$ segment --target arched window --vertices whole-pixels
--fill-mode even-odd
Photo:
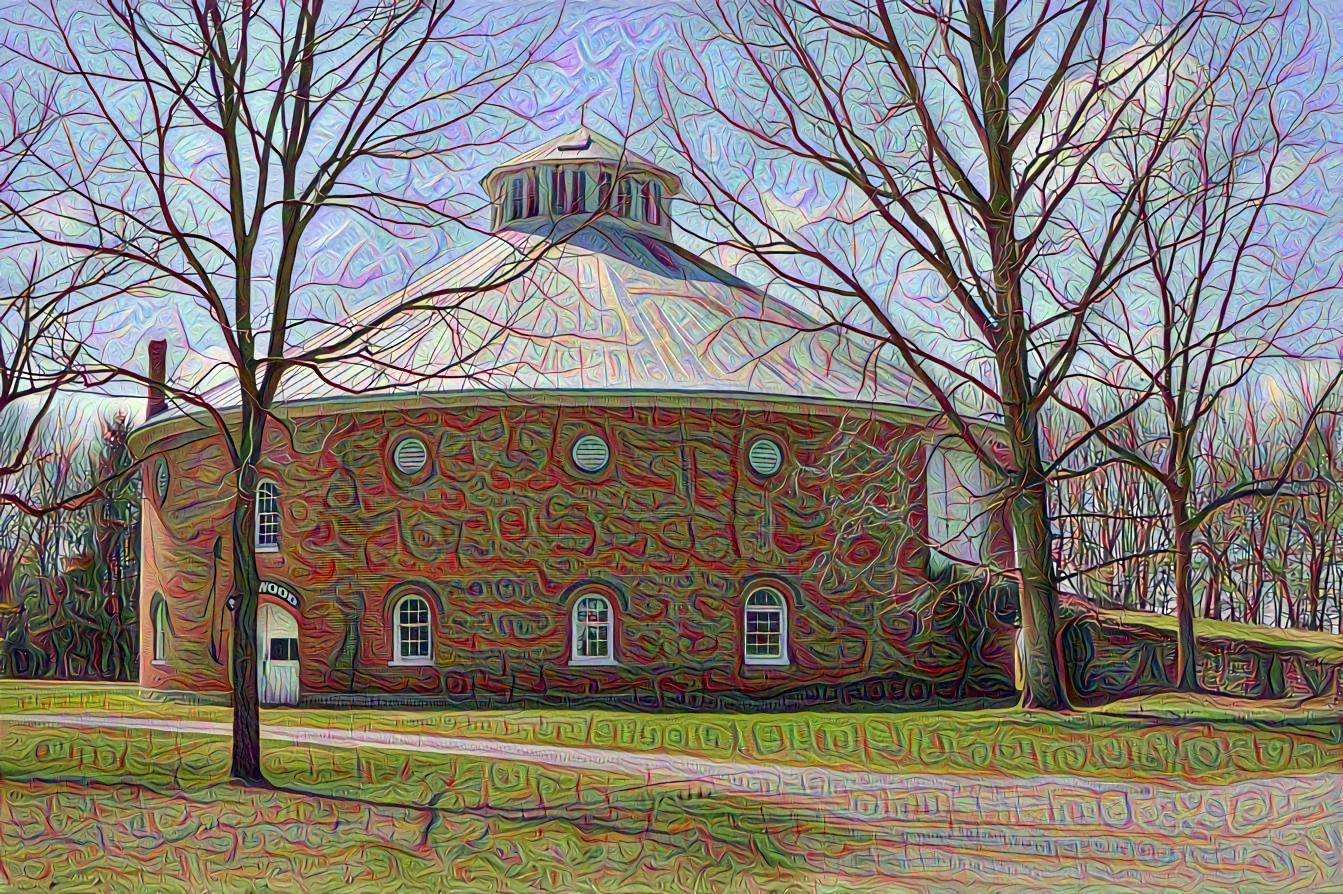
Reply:
[[[269,481],[262,481],[258,486],[257,493],[255,527],[255,545],[258,550],[278,550],[280,539],[280,526],[279,493],[277,485]]]
[[[780,593],[771,588],[761,588],[750,592],[746,599],[744,622],[744,656],[746,664],[787,664],[787,613],[785,600]]]
[[[155,606],[152,614],[153,638],[153,647],[152,660],[157,663],[162,663],[166,660],[168,626],[166,604],[160,600]]]
[[[609,601],[602,595],[588,594],[579,598],[574,605],[572,629],[572,664],[615,664],[613,645],[614,637],[614,618]]]
[[[395,643],[396,641],[395,663],[414,664],[428,664],[432,662],[431,619],[429,604],[424,598],[416,595],[407,595],[398,602],[394,611]]]

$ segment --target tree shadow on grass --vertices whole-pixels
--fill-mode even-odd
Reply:
[[[101,778],[64,774],[9,774],[0,781],[23,785],[47,785],[84,793],[104,793],[124,804],[137,799],[163,799],[191,804],[207,812],[220,807],[220,793],[233,791],[255,807],[274,795],[286,796],[326,806],[339,815],[338,806],[355,807],[376,811],[408,811],[424,815],[418,847],[421,856],[430,851],[429,840],[435,826],[468,819],[537,828],[556,823],[566,824],[585,835],[631,837],[676,850],[694,849],[723,855],[726,851],[743,862],[768,862],[772,868],[806,870],[810,864],[804,855],[787,855],[771,845],[771,834],[797,824],[804,810],[717,794],[709,786],[681,780],[615,788],[593,787],[591,798],[532,806],[464,805],[443,806],[440,802],[446,793],[441,790],[422,802],[405,799],[387,799],[280,784],[267,786],[245,785],[229,779],[193,791],[174,787],[162,788],[129,778]],[[195,833],[189,829],[176,835],[164,829],[158,842],[168,845],[184,842]],[[715,833],[719,830],[731,830],[725,838]]]

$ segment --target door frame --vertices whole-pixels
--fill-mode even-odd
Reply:
[[[267,705],[280,705],[285,703],[267,699],[266,672],[270,662],[269,649],[272,631],[267,621],[268,615],[275,614],[284,619],[283,624],[286,633],[292,632],[292,638],[301,641],[299,620],[283,602],[264,599],[258,603],[257,632],[257,682],[259,703]],[[297,665],[296,673],[301,681],[301,660],[296,658],[293,663]],[[295,691],[295,705],[300,692]]]

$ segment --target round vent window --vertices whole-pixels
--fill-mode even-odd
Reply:
[[[768,438],[759,438],[750,445],[748,452],[748,461],[753,472],[761,477],[769,477],[777,473],[781,469],[783,457],[781,447],[774,441]]]
[[[414,437],[404,439],[397,444],[393,452],[393,461],[397,469],[403,474],[412,475],[419,473],[424,468],[427,461],[427,449],[423,441]]]
[[[581,437],[574,443],[572,454],[575,464],[583,471],[593,473],[601,471],[608,463],[610,456],[609,447],[603,439],[594,435],[586,435]]]
[[[170,473],[166,459],[160,458],[157,468],[156,477],[156,491],[159,503],[162,504],[166,499],[169,487],[169,479]]]

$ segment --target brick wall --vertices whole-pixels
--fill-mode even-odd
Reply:
[[[982,660],[966,662],[962,636],[949,636],[932,611],[921,611],[923,499],[918,432],[897,417],[839,408],[778,409],[719,401],[696,407],[650,402],[642,406],[486,405],[404,411],[358,411],[291,420],[268,431],[264,473],[280,484],[282,549],[259,557],[261,576],[298,593],[302,690],[307,698],[355,693],[450,701],[608,701],[684,705],[790,698],[800,706],[817,702],[1009,694],[1010,631],[995,628],[984,641]],[[219,443],[184,435],[166,455],[171,479],[163,507],[156,500],[156,462],[147,463],[141,606],[148,614],[161,599],[169,608],[171,633],[166,663],[151,664],[152,623],[142,623],[142,685],[158,690],[227,690],[230,480]],[[745,665],[741,634],[744,588],[767,580],[788,601],[790,664],[784,668]],[[571,667],[570,614],[575,599],[592,587],[608,595],[615,611],[617,667]],[[434,667],[393,666],[392,606],[407,592],[422,595],[431,605]],[[748,444],[765,433],[785,447],[783,469],[768,480],[754,476],[744,459]],[[611,462],[596,475],[577,471],[569,455],[573,440],[597,433],[611,446]],[[429,445],[425,471],[405,476],[391,463],[391,449],[410,432]]]

